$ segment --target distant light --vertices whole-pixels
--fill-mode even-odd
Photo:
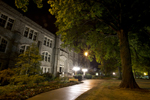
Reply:
[[[73,70],[76,71],[80,70],[80,67],[73,67]]]
[[[117,73],[113,72],[113,76],[114,75]]]
[[[89,70],[87,69],[82,69],[83,72],[87,72]]]
[[[85,52],[84,55],[87,56],[88,56],[88,52]]]
[[[96,76],[98,76],[98,73],[96,73]]]
[[[148,74],[144,72],[144,75],[146,75]]]

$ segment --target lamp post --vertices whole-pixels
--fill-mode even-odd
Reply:
[[[83,72],[84,77],[85,75],[85,73],[89,70],[85,68],[83,68],[82,70]]]
[[[87,66],[87,60],[88,52],[86,51],[85,50],[84,54],[86,57],[86,68]]]
[[[73,67],[74,72],[75,70],[75,74],[76,76],[76,72],[80,70],[80,67]]]

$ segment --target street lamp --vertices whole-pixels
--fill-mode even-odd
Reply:
[[[88,51],[84,52],[84,54],[87,58],[88,55],[88,52],[86,52]]]
[[[80,67],[73,67],[74,72],[75,70],[75,74],[76,76],[76,72],[81,69],[80,68]]]
[[[117,73],[113,72],[113,76],[114,75]]]
[[[82,68],[83,74],[85,77],[85,73],[89,70],[84,68],[83,70]]]

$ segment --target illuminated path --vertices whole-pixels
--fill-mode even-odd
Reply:
[[[26,100],[74,100],[79,96],[85,92],[92,88],[98,84],[102,82],[102,80],[96,80],[92,79],[94,80],[85,80],[83,81],[84,83],[79,84],[71,86],[58,89],[47,92],[40,94]]]

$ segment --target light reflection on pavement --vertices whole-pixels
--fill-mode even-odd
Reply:
[[[85,92],[89,90],[95,86],[99,83],[101,83],[101,80],[96,80],[92,79],[94,80],[85,80],[83,81],[84,83],[79,84],[71,86],[58,89],[47,92],[40,94],[26,100],[74,100],[79,96]]]

